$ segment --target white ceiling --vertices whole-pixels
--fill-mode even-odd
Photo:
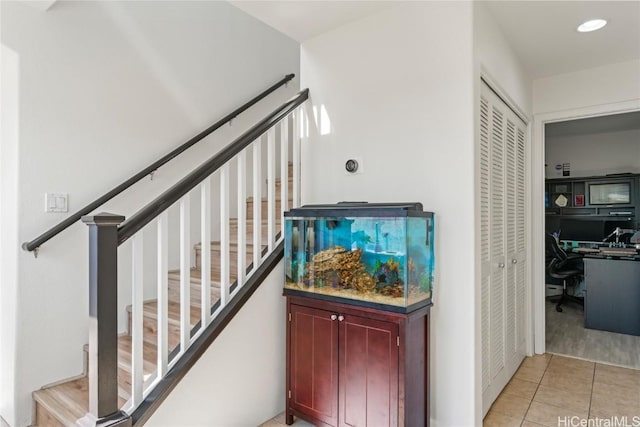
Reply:
[[[230,1],[230,3],[297,41],[302,42],[350,22],[364,17],[389,6],[393,1],[261,1],[244,1]]]
[[[517,1],[487,1],[488,8],[532,79],[640,58],[640,0],[622,1]],[[395,1],[231,1],[232,4],[296,40],[301,42],[390,6]],[[602,30],[591,33],[578,33],[575,28],[583,21],[597,17],[607,19],[609,24]]]
[[[532,78],[537,78],[636,59],[640,58],[640,1],[488,1],[487,5],[514,50]],[[599,31],[588,33],[578,33],[575,28],[587,19],[601,18],[608,20],[608,25]]]
[[[545,137],[556,137],[573,136],[614,132],[634,130],[640,130],[640,112],[630,112],[627,113],[603,116],[591,118],[579,119],[555,123],[547,124],[545,128]]]

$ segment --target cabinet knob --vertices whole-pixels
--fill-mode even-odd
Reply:
[[[339,315],[341,316],[338,316],[338,319],[341,323],[344,319],[344,316],[343,315]]]
[[[512,259],[512,264],[517,264],[518,260],[517,262],[517,259]]]
[[[505,268],[505,264],[504,263],[500,263],[499,262],[498,267],[501,269]]]
[[[335,321],[337,319],[337,315],[333,314],[332,314],[330,318],[331,318],[332,321]]]

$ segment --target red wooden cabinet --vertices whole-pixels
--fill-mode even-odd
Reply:
[[[360,427],[428,426],[428,306],[408,314],[401,314],[296,296],[287,296],[288,325],[287,330],[287,394],[286,423],[291,424],[296,416],[318,425]]]
[[[337,425],[338,413],[338,402],[337,398],[338,386],[338,329],[337,316],[329,311],[297,305],[290,305],[289,336],[289,391],[288,401],[291,409],[299,413],[307,414],[312,418],[333,426]]]

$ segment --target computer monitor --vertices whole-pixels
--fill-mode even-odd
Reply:
[[[578,219],[562,219],[559,224],[560,228],[560,240],[588,241],[599,242],[606,236],[605,231],[605,222],[600,220],[601,221]]]

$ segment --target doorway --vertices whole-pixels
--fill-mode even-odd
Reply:
[[[639,229],[640,225],[633,209],[618,209],[625,217],[606,217],[603,209],[597,209],[596,201],[589,199],[589,183],[599,180],[636,181],[640,172],[640,111],[636,102],[594,108],[536,118],[534,127],[533,180],[533,203],[534,207],[533,232],[536,237],[533,264],[535,353],[549,352],[623,366],[640,368],[640,363],[636,356],[640,350],[640,337],[606,331],[585,328],[585,309],[577,304],[564,304],[561,312],[556,311],[555,306],[547,300],[549,278],[546,274],[545,247],[542,237],[549,231],[558,234],[561,245],[577,246],[580,240],[601,241],[617,227],[621,229]],[[640,203],[640,195],[635,187],[630,194],[636,199],[626,204]],[[583,281],[572,288],[582,293],[584,285]],[[566,190],[566,194],[557,193],[556,188]],[[569,217],[568,213],[587,216]],[[585,245],[585,247],[598,247],[598,245]],[[619,213],[610,208],[610,213]]]

